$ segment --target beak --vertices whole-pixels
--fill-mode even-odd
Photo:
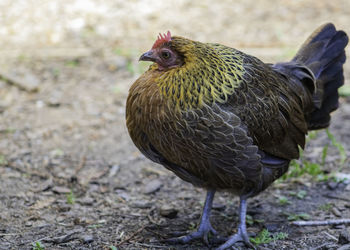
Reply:
[[[156,60],[156,59],[153,54],[153,50],[151,50],[141,55],[141,58],[140,56],[139,61],[151,61],[155,62]]]

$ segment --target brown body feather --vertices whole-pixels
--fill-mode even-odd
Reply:
[[[261,156],[258,152],[259,149],[276,156],[287,159],[298,158],[298,145],[304,146],[307,129],[304,112],[311,103],[311,97],[302,86],[291,84],[291,79],[287,79],[277,72],[270,66],[253,57],[243,59],[244,74],[243,79],[224,103],[216,102],[204,103],[199,107],[193,107],[182,110],[177,107],[178,103],[173,101],[162,93],[162,87],[156,81],[163,75],[161,71],[152,68],[139,78],[130,89],[130,94],[127,101],[127,125],[131,137],[138,148],[150,159],[163,165],[183,179],[196,185],[208,188],[225,189],[241,194],[257,194],[287,170],[288,162],[284,162],[277,166],[264,165],[260,160]]]

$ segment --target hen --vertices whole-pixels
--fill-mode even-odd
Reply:
[[[231,192],[240,197],[239,213],[240,217],[237,233],[217,249],[225,249],[240,241],[250,245],[246,229],[246,200],[262,191],[287,171],[290,161],[299,157],[299,146],[303,148],[308,130],[326,128],[330,122],[330,113],[338,107],[338,88],[344,83],[343,66],[346,58],[344,49],[348,42],[348,36],[342,31],[337,31],[332,23],[319,27],[307,40],[296,55],[291,61],[273,64],[267,64],[254,57],[224,45],[199,42],[176,36],[171,36],[170,32],[159,36],[151,50],[141,55],[140,60],[154,62],[146,72],[137,79],[130,89],[126,107],[126,121],[129,133],[134,143],[143,154],[154,162],[161,164],[182,179],[207,190],[207,196],[198,231],[186,236],[172,239],[172,242],[186,243],[194,239],[202,238],[208,245],[208,233],[216,234],[215,229],[211,226],[209,218],[215,190],[223,190]]]

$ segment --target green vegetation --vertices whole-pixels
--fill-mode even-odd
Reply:
[[[255,238],[250,238],[250,241],[256,245],[263,244],[267,244],[271,242],[271,241],[282,240],[286,239],[288,236],[288,234],[283,232],[280,232],[275,234],[271,234],[267,229],[263,229]]]
[[[275,234],[273,238],[275,239],[273,240],[283,240],[287,238],[288,237],[288,233],[280,232],[276,234]]]
[[[297,192],[290,192],[290,195],[297,197],[299,199],[304,199],[306,197],[307,193],[305,190],[302,190],[296,193]]]
[[[319,175],[323,178],[324,173],[323,172],[320,165],[319,164],[306,161],[298,160],[292,160],[290,164],[290,167],[288,172],[281,177],[281,180],[286,180],[290,178],[297,177],[301,176],[305,174],[308,174],[313,177],[317,177]],[[319,179],[321,178],[316,178]]]
[[[327,156],[328,150],[328,144],[326,144],[323,148],[322,152],[322,156],[321,165],[324,166],[325,165],[325,161]]]
[[[273,240],[270,233],[267,229],[262,230],[255,238],[250,238],[250,241],[255,244],[257,245],[261,244],[265,244],[269,243]]]
[[[70,67],[75,67],[79,66],[80,62],[80,60],[78,59],[72,59],[74,60],[67,61],[65,64],[65,66]]]
[[[278,201],[281,206],[282,204],[282,206],[291,204],[291,203],[288,199],[288,198],[284,196],[280,196],[279,198],[278,196]]]
[[[343,85],[341,88],[340,87],[338,91],[340,96],[345,97],[349,97],[350,95],[350,85],[346,84],[347,85]]]
[[[284,215],[286,215],[288,220],[290,221],[303,220],[308,220],[310,217],[310,215],[306,213],[293,214],[291,213],[287,213]]]
[[[302,190],[300,191],[296,194],[296,197],[299,199],[304,199],[306,197],[307,193],[305,190]]]
[[[7,134],[12,134],[17,131],[16,130],[15,128],[8,127],[10,128],[6,128],[2,130],[0,130],[0,133]],[[1,76],[0,78],[1,80]]]
[[[320,210],[325,211],[330,211],[332,209],[333,205],[332,203],[326,203],[322,205],[319,207]]]
[[[262,219],[255,219],[250,215],[247,214],[246,217],[246,223],[249,225],[253,225],[255,223],[262,223],[265,221]]]
[[[109,250],[117,250],[117,247],[116,247],[112,245],[108,247],[111,249]]]
[[[307,173],[312,176],[315,177],[315,176],[323,174],[323,172],[320,165],[319,164],[306,161],[304,161],[304,165],[306,173]]]
[[[36,241],[38,242],[32,243],[33,248],[31,249],[36,250],[45,250],[44,244],[43,246],[42,243],[40,241]]]
[[[333,134],[331,134],[331,133],[327,128],[326,131],[328,137],[331,141],[332,145],[336,147],[338,149],[341,159],[340,158],[340,163],[341,167],[343,166],[346,159],[346,153],[344,148],[342,144],[337,141],[336,140]]]
[[[194,231],[197,227],[196,223],[190,222],[189,225],[188,229],[191,231]]]
[[[67,203],[73,205],[75,202],[75,196],[73,192],[72,193],[72,189],[69,194],[68,192],[66,199],[67,197]]]
[[[293,196],[299,199],[304,199],[306,197],[307,193],[305,190],[302,190],[298,192],[289,192],[289,195],[292,196]],[[277,196],[279,205],[284,206],[292,204],[292,202],[287,198],[289,197],[283,196]]]
[[[340,157],[340,162],[339,160],[340,167],[338,171],[342,169],[347,158],[345,149],[344,149],[343,145],[336,140],[333,134],[332,135],[327,128],[326,133],[331,143],[324,146],[322,150],[321,159],[320,163],[313,162],[307,161],[304,157],[303,152],[301,148],[299,148],[300,154],[300,159],[296,160],[292,160],[290,164],[289,171],[280,178],[279,183],[290,178],[296,178],[303,175],[307,174],[313,178],[318,181],[326,181],[333,177],[333,173],[325,173],[322,168],[325,164],[329,149],[330,146],[337,147]],[[306,142],[315,139],[319,133],[317,131],[311,131],[308,135]]]
[[[8,163],[6,157],[4,155],[0,154],[0,166],[6,165]]]
[[[308,132],[308,134],[306,140],[307,141],[312,140],[316,138],[318,134],[318,131],[314,130],[316,131],[312,131]]]

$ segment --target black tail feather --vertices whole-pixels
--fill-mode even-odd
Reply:
[[[316,30],[303,45],[297,54],[293,59],[293,61],[301,63],[307,66],[313,73],[316,79],[316,83],[317,89],[313,96],[315,106],[315,110],[308,116],[308,127],[310,130],[324,128],[328,126],[330,121],[330,113],[338,108],[339,103],[338,102],[339,97],[338,92],[338,88],[344,84],[343,65],[346,59],[345,50],[344,50],[348,42],[348,38],[345,32],[336,30],[333,24],[328,23]]]

